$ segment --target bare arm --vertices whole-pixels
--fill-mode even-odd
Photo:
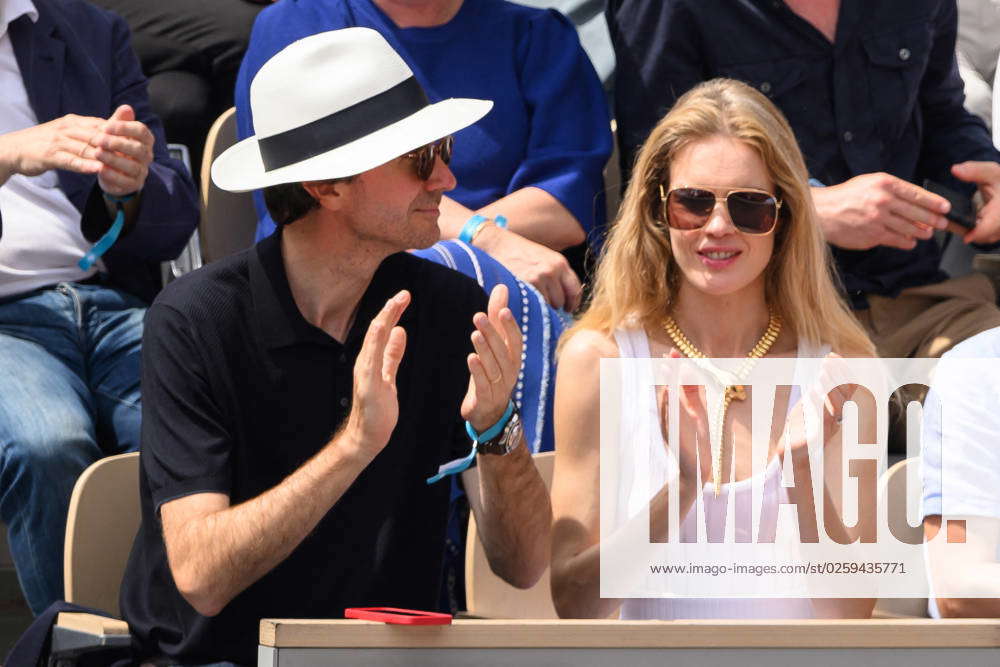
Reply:
[[[522,439],[521,443],[506,456],[480,455],[477,460],[480,471],[478,486],[471,483],[472,475],[465,475],[466,488],[487,557],[493,571],[510,584],[520,588],[529,588],[537,582],[548,564],[551,523],[551,507],[548,492]],[[497,422],[506,409],[520,366],[521,334],[506,303],[508,295],[505,286],[496,286],[490,296],[487,316],[481,313],[475,315],[472,339],[476,352],[469,357],[470,386],[462,406],[462,414],[480,434]]]
[[[600,422],[600,359],[618,357],[618,347],[610,338],[592,331],[582,331],[567,344],[560,358],[556,390],[555,416],[557,451],[553,496],[552,592],[557,612],[564,618],[607,618],[621,607],[622,599],[600,598],[600,562],[602,545],[600,537]],[[617,539],[631,544],[639,535],[653,542],[668,542],[668,522],[671,498],[671,484],[677,484],[680,517],[686,516],[695,501],[698,489],[696,448],[702,447],[701,462],[709,462],[708,440],[703,417],[704,407],[698,397],[684,394],[679,398],[683,410],[680,426],[679,476],[661,487],[650,500],[648,525],[640,525],[637,518],[618,528],[604,540],[603,547],[613,549]],[[663,441],[667,442],[667,393],[665,387],[658,396]]]
[[[618,356],[617,346],[605,336],[592,331],[581,331],[568,342],[560,357],[557,376],[554,413],[557,454],[552,489],[553,527],[552,531],[551,580],[552,596],[558,615],[563,618],[604,618],[615,612],[621,605],[621,599],[602,599],[599,594],[600,558],[599,398],[600,358]]]
[[[480,209],[478,213],[491,218],[502,215],[509,219],[508,229],[530,240],[555,250],[561,250],[585,241],[584,231],[574,216],[559,200],[543,189],[529,186],[516,191]]]
[[[355,366],[353,407],[343,429],[310,460],[275,487],[257,497],[231,508],[227,495],[216,493],[195,494],[164,503],[160,512],[169,565],[179,591],[198,612],[209,617],[218,613],[236,596],[285,559],[291,553],[387,443],[398,418],[395,377],[405,346],[405,332],[395,325],[409,301],[409,294],[403,291],[390,300],[370,325]]]
[[[508,218],[510,227],[504,230],[488,222],[476,235],[473,243],[500,262],[519,278],[534,285],[552,306],[572,312],[578,307],[582,288],[578,279],[566,260],[558,251],[583,240],[584,234],[574,217],[553,197],[541,189],[527,187],[474,211],[447,197],[442,198],[440,224],[442,238],[457,238],[465,222],[476,213],[492,218],[500,214]]]
[[[941,515],[929,515],[924,520],[924,531],[927,542],[928,565],[934,586],[937,606],[942,617],[968,617],[991,618],[1000,617],[1000,563],[996,560],[1000,543],[1000,519],[976,516],[949,517],[946,536],[936,536],[941,527]],[[963,593],[988,597],[962,597]]]
[[[552,513],[548,491],[540,477],[522,438],[521,444],[506,456],[480,456],[478,460],[479,478],[466,471],[463,479],[482,542],[492,570],[503,579],[515,587],[526,589],[536,584],[549,563]]]
[[[169,563],[177,588],[189,603],[202,615],[213,616],[219,613],[233,598],[287,558],[343,494],[370,461],[361,447],[354,444],[350,434],[342,431],[308,462],[278,485],[261,495],[231,508],[228,496],[217,493],[204,493],[182,497],[161,506],[161,518]]]
[[[548,192],[539,188],[528,186],[512,193],[475,211],[446,196],[442,198],[440,223],[442,238],[456,238],[469,217],[477,213],[491,219],[501,215],[508,219],[508,230],[536,243],[557,251],[583,242],[586,238],[582,228],[570,211]]]

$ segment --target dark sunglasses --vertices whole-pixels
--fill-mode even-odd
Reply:
[[[776,224],[782,202],[773,195],[765,191],[752,189],[740,189],[730,190],[724,197],[720,197],[710,190],[692,187],[678,187],[665,194],[662,184],[658,188],[664,218],[671,228],[682,230],[693,230],[703,227],[708,221],[717,202],[724,201],[733,224],[740,231],[747,234],[762,235],[772,232]]]
[[[414,160],[418,178],[425,181],[429,179],[435,166],[436,157],[440,156],[444,164],[449,164],[452,156],[454,140],[452,136],[448,136],[433,142],[404,155],[403,157]]]

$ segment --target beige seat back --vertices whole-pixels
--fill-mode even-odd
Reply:
[[[202,260],[206,264],[251,246],[254,240],[257,222],[257,216],[250,193],[231,193],[220,189],[213,184],[211,178],[211,165],[215,158],[229,147],[236,143],[236,123],[235,108],[230,108],[217,119],[208,132],[200,174],[201,196],[201,219],[199,227]]]
[[[103,610],[117,617],[119,613],[118,593],[129,554],[140,523],[140,509],[138,480],[139,453],[129,453],[101,459],[87,468],[77,480],[70,501],[66,531],[64,561],[65,599],[70,602]]]
[[[923,528],[920,524],[916,527],[908,527],[906,513],[907,494],[919,498],[920,488],[919,475],[915,484],[909,487],[907,483],[907,470],[919,471],[920,457],[912,457],[898,462],[892,466],[880,477],[878,487],[878,506],[888,506],[888,521],[895,526],[903,527],[900,537],[910,542],[923,540]],[[927,597],[921,598],[879,598],[872,615],[883,618],[910,617],[924,618],[928,616],[927,607]]]
[[[530,619],[558,619],[552,600],[550,589],[550,573],[548,568],[535,586],[526,590],[518,589],[508,584],[493,573],[487,560],[484,548],[479,538],[474,518],[470,515],[466,547],[465,577],[468,612],[473,616],[485,618]],[[535,455],[533,459],[546,487],[550,489],[554,470],[555,452],[546,452]]]

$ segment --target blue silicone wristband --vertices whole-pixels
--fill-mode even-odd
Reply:
[[[468,243],[472,243],[472,238],[481,225],[486,223],[488,219],[484,216],[477,214],[469,218],[464,225],[461,230],[458,237],[463,242]]]
[[[467,433],[471,439],[477,443],[481,443],[489,441],[499,435],[508,422],[514,410],[514,404],[510,400],[506,410],[498,422],[481,433],[477,433],[470,422],[466,421],[465,424]]]
[[[494,223],[498,227],[505,230],[508,226],[508,221],[506,217],[502,215],[497,215],[494,219]]]
[[[138,191],[130,193],[125,195],[119,196],[112,195],[106,192],[102,192],[103,197],[112,202],[118,204],[123,204],[128,202],[137,197]]]

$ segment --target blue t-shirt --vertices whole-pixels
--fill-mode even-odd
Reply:
[[[466,0],[450,22],[433,28],[399,28],[369,0],[282,0],[260,12],[238,78],[235,93],[239,138],[253,135],[253,124],[249,106],[249,85],[261,65],[290,43],[321,31],[362,25],[379,31],[410,66],[432,102],[454,97],[463,97],[494,100],[494,109],[476,124],[457,133],[452,167],[459,184],[448,196],[474,210],[530,185],[545,190],[563,203],[593,240],[605,221],[602,171],[611,151],[609,117],[601,85],[571,23],[558,12],[525,7],[501,0]],[[254,194],[261,218],[258,228],[258,239],[270,234],[275,225],[265,211],[260,193]]]

